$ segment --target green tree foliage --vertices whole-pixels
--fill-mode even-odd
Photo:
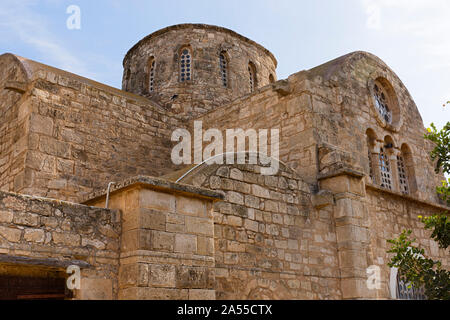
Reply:
[[[410,239],[412,232],[411,230],[404,230],[398,238],[389,240],[391,247],[388,253],[395,254],[388,265],[392,267],[398,268],[400,279],[417,288],[424,287],[427,298],[431,300],[450,300],[450,271],[443,269],[440,261],[435,261],[426,257],[424,250],[417,246],[413,245],[417,239]],[[450,122],[448,122],[442,130],[438,131],[433,123],[424,138],[434,142],[435,147],[431,153],[431,159],[436,162],[436,172],[440,174],[441,170],[446,174],[450,176]],[[425,228],[432,231],[431,238],[438,243],[440,248],[447,250],[450,244],[450,223],[449,212],[444,212],[428,217],[418,216]],[[446,203],[450,206],[450,179],[447,181],[442,181],[442,185],[437,187],[437,192]]]

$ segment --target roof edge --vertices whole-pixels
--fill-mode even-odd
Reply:
[[[238,38],[257,47],[266,53],[271,58],[275,65],[276,69],[278,65],[278,62],[273,53],[260,44],[232,30],[227,28],[214,25],[202,24],[187,23],[183,24],[178,24],[166,27],[162,29],[156,31],[146,36],[136,43],[132,48],[128,50],[123,60],[123,66],[125,61],[129,56],[135,50],[144,42],[157,37],[163,34],[173,30],[178,30],[190,28],[204,29],[213,30],[226,33]]]
[[[99,89],[104,90],[131,100],[138,102],[138,103],[149,104],[161,110],[165,109],[155,101],[139,95],[96,81],[71,72],[48,65],[11,53],[5,53],[0,55],[0,59],[3,57],[11,57],[16,61],[27,77],[27,82],[31,82],[40,77],[38,73],[41,70],[52,72],[58,75],[71,78],[84,84]]]

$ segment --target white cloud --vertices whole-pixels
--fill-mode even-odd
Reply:
[[[367,18],[366,23],[367,28],[387,33],[409,39],[424,54],[443,59],[442,65],[449,66],[448,58],[450,51],[450,20],[448,17],[450,10],[450,1],[446,0],[360,0],[365,10]]]
[[[56,36],[52,32],[50,27],[44,16],[37,14],[31,8],[38,3],[34,0],[2,0],[0,3],[0,27],[3,34],[2,38],[10,38],[17,42],[17,39],[39,51],[45,57],[46,63],[51,64],[62,69],[73,72],[93,76],[88,71],[84,62],[71,53]],[[65,12],[60,13],[65,15]]]

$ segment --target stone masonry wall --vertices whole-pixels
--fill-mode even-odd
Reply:
[[[315,184],[317,176],[317,159],[316,130],[313,126],[311,97],[308,92],[292,92],[291,81],[280,81],[270,86],[266,86],[253,95],[236,100],[230,104],[210,112],[196,119],[203,122],[203,129],[216,128],[223,131],[224,138],[226,129],[253,129],[257,131],[261,129],[278,129],[280,137],[279,146],[279,159],[299,174],[303,179],[309,183]]]
[[[119,299],[157,300],[162,299],[215,299],[215,290],[214,225],[212,213],[212,202],[221,198],[214,192],[185,185],[181,185],[149,177],[139,177],[121,186],[116,186],[110,197],[110,207],[123,210],[123,227],[120,262],[119,287]],[[101,197],[88,202],[99,206],[103,205],[105,198]]]
[[[44,261],[56,261],[60,264],[77,264],[77,260],[87,265],[81,265],[81,289],[75,291],[75,299],[113,299],[117,297],[118,291],[118,280],[120,235],[121,231],[120,216],[118,211],[97,208],[53,200],[26,196],[10,193],[0,192],[0,257],[22,257]],[[5,263],[4,258],[1,263]],[[65,271],[64,267],[61,271]]]
[[[13,56],[9,55],[0,60],[0,70],[3,70],[0,74],[0,189],[5,191],[12,190],[19,174],[23,174],[26,152],[27,140],[26,136],[27,124],[26,118],[23,111],[26,107],[22,98],[23,90],[25,90],[25,76],[24,72]]]
[[[355,52],[334,60],[303,73],[291,76],[294,86],[294,91],[301,89],[310,91],[313,95],[312,100],[313,110],[312,125],[316,129],[317,142],[320,146],[326,144],[340,150],[345,156],[347,163],[352,167],[362,171],[369,177],[368,145],[366,132],[369,128],[375,135],[377,147],[382,147],[386,145],[385,137],[392,137],[393,149],[387,149],[391,162],[392,179],[394,191],[398,191],[397,155],[401,154],[402,146],[407,145],[410,150],[411,159],[410,164],[413,170],[409,175],[410,189],[410,194],[419,199],[432,202],[438,202],[435,189],[443,177],[434,173],[434,167],[429,155],[434,146],[423,138],[426,131],[417,107],[406,87],[393,71],[380,59],[366,52]],[[392,126],[382,122],[374,105],[371,88],[375,79],[383,79],[388,83],[386,87],[392,87],[390,108],[393,113],[393,121]],[[374,166],[378,165],[378,153],[374,153],[372,161]],[[374,182],[366,181],[366,183],[380,184],[378,176]],[[297,90],[297,83],[303,83]]]
[[[391,247],[385,240],[395,238],[404,230],[413,230],[412,237],[417,239],[416,245],[418,245],[425,250],[425,256],[442,262],[442,268],[449,270],[450,266],[450,258],[448,254],[445,250],[439,248],[437,243],[429,237],[431,236],[431,230],[424,230],[423,223],[419,222],[418,215],[425,216],[445,211],[436,207],[402,198],[401,196],[386,192],[380,189],[371,188],[367,190],[367,200],[370,204],[368,213],[370,250],[367,254],[368,265],[378,265],[382,270],[382,289],[379,293],[379,298],[390,298],[390,294],[388,288],[390,271],[387,265],[392,255],[385,252]]]
[[[292,170],[281,164],[278,174],[271,176],[262,176],[257,165],[219,165],[201,166],[181,181],[215,190],[222,190],[225,195],[225,201],[214,204],[214,225],[216,272],[216,299],[341,299],[340,276],[336,243],[336,233],[331,208],[315,209],[311,201],[311,186],[304,182]]]
[[[142,174],[158,175],[174,170],[170,159],[171,143],[169,139],[174,128],[182,127],[178,120],[169,113],[144,98],[122,92],[55,69],[31,62],[35,68],[33,84],[27,102],[28,107],[26,117],[28,124],[22,129],[22,138],[27,146],[25,159],[21,166],[21,171],[14,185],[9,184],[9,190],[17,192],[77,202],[85,195],[104,187],[111,181],[119,181],[131,176]]]

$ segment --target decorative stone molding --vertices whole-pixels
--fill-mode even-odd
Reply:
[[[402,126],[403,120],[400,109],[400,102],[396,93],[392,85],[394,81],[388,73],[380,70],[377,70],[370,75],[367,83],[367,87],[369,94],[369,101],[372,108],[372,112],[377,120],[378,124],[383,128],[390,131],[394,132],[398,132]],[[389,95],[388,99],[389,99],[392,116],[392,123],[388,123],[379,113],[376,106],[374,86],[376,81],[380,82]]]

